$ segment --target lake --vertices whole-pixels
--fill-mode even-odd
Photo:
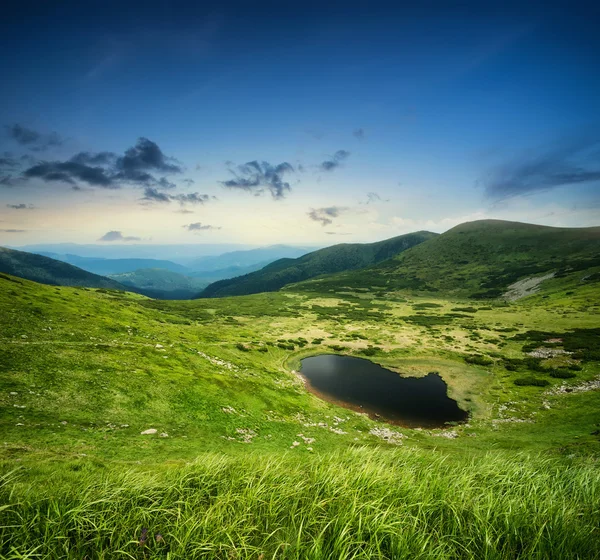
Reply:
[[[344,407],[369,414],[369,416],[407,427],[424,427],[429,428],[442,427],[448,422],[458,422],[467,420],[469,413],[459,408],[457,402],[447,396],[447,385],[438,374],[433,372],[421,378],[403,377],[396,373],[368,360],[353,357],[336,355],[320,355],[303,359],[301,363],[301,374],[307,382],[307,388],[319,397]]]

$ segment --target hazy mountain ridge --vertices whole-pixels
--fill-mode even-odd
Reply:
[[[423,231],[408,234],[373,243],[363,244],[339,244],[312,252],[296,259],[280,259],[255,272],[237,278],[219,281],[210,285],[201,293],[199,297],[221,297],[275,291],[291,283],[297,282],[325,274],[362,268],[387,259],[411,247],[438,235],[437,234]]]
[[[0,247],[0,272],[9,274],[44,284],[68,286],[76,286],[122,290],[126,290],[126,287],[114,280],[94,274],[72,265],[44,256]]]

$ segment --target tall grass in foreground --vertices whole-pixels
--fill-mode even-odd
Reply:
[[[0,495],[0,549],[2,558],[87,559],[141,558],[298,559],[404,558],[415,559],[488,558],[585,559],[600,558],[600,469],[593,463],[570,466],[561,460],[491,453],[473,461],[452,462],[435,453],[422,451],[357,449],[302,459],[297,455],[230,457],[212,455],[202,456],[192,465],[148,473],[114,470],[102,475],[82,469],[72,481],[45,485],[20,479],[18,472],[6,476]]]

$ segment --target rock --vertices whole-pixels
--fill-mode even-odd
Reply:
[[[141,435],[153,435],[157,433],[158,431],[157,429],[151,428],[141,432]]]
[[[155,348],[160,349],[158,348],[163,348],[163,345],[162,345],[158,343],[155,345]]]
[[[161,438],[167,438],[169,437],[167,433],[166,432],[162,432],[160,435]]]

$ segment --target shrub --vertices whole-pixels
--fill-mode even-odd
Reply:
[[[250,348],[246,347],[245,345],[241,343],[237,343],[235,347],[239,350],[245,352],[250,352]]]
[[[473,355],[465,356],[464,358],[465,362],[472,364],[481,365],[486,366],[484,365],[489,365],[493,364],[493,360],[487,357],[482,355],[475,354]]]
[[[551,383],[548,380],[544,379],[537,378],[533,376],[528,376],[526,377],[518,378],[514,380],[514,384],[520,386],[533,386],[542,387],[547,386]]]
[[[568,379],[576,377],[576,375],[574,372],[564,369],[557,369],[550,372],[550,376],[554,378],[563,379]]]

